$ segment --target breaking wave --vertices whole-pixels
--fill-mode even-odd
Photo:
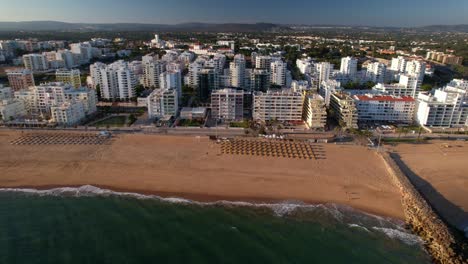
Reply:
[[[359,229],[368,232],[372,230],[383,233],[387,236],[393,239],[397,239],[409,245],[421,245],[422,241],[419,237],[408,233],[402,226],[402,222],[395,221],[394,219],[378,216],[358,211],[350,207],[334,204],[308,204],[298,201],[287,201],[280,203],[253,203],[238,201],[228,201],[202,202],[181,198],[172,197],[166,198],[155,195],[148,195],[129,192],[118,192],[89,185],[85,185],[80,187],[66,187],[43,190],[28,188],[0,188],[0,192],[10,192],[42,196],[73,197],[109,197],[114,196],[131,198],[145,200],[157,200],[168,203],[177,204],[205,206],[249,207],[252,208],[268,208],[278,217],[290,216],[296,213],[312,213],[312,218],[325,215],[330,217],[341,223],[345,223],[348,227]]]

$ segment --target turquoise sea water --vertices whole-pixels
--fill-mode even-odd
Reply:
[[[314,206],[302,206],[282,204],[257,206],[240,203],[199,204],[177,199],[163,200],[153,197],[125,194],[116,194],[88,186],[77,189],[66,188],[48,191],[0,191],[0,263],[213,263],[431,263],[418,238],[405,232],[396,224],[386,219],[371,216],[343,207],[318,205]]]

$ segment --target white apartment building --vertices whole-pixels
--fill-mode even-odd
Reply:
[[[417,99],[418,108],[416,117],[418,124],[428,127],[468,127],[468,80],[463,80],[455,79],[445,87],[437,90],[433,94],[429,93],[420,93]]]
[[[287,85],[286,84],[286,80],[287,64],[281,60],[278,60],[271,62],[270,68],[270,72],[271,84],[277,85],[282,87]]]
[[[303,118],[306,124],[309,129],[324,129],[326,125],[327,118],[327,114],[325,102],[323,97],[317,94],[311,94],[305,96],[304,105]]]
[[[371,81],[375,83],[384,83],[385,81],[387,68],[385,64],[379,62],[376,62],[368,64],[367,68],[366,77],[368,81]]]
[[[80,70],[76,69],[70,70],[60,69],[62,70],[57,70],[55,74],[56,76],[56,81],[64,83],[69,84],[76,88],[80,88],[81,86],[81,79]]]
[[[322,62],[317,64],[316,65],[316,69],[319,76],[318,83],[320,84],[329,80],[332,72],[333,70],[333,65],[328,62]]]
[[[184,52],[180,54],[178,59],[186,65],[189,65],[195,58],[195,54],[191,52],[187,51],[184,51]]]
[[[299,70],[302,74],[310,74],[312,73],[314,68],[315,68],[314,61],[310,58],[307,58],[303,59],[298,59],[296,60],[296,64]]]
[[[350,57],[345,57],[341,59],[341,63],[340,72],[341,73],[346,76],[350,79],[354,80],[356,78],[357,72],[358,61],[356,58]]]
[[[406,58],[402,56],[398,56],[397,58],[392,58],[390,70],[391,70],[396,73],[404,73],[406,72],[406,68],[407,62]]]
[[[39,54],[25,54],[27,55],[23,55],[23,62],[25,66],[25,68],[34,72],[41,72],[46,71],[49,69],[48,64],[48,62],[45,55]]]
[[[160,88],[160,75],[166,71],[166,66],[167,62],[159,60],[151,60],[153,61],[148,61],[143,63],[143,74],[142,83],[144,87],[149,88]]]
[[[236,120],[243,120],[243,112],[244,94],[243,90],[229,89],[227,88],[225,89],[216,90],[211,93],[211,112],[212,118],[229,121]]]
[[[412,61],[408,61],[406,65],[405,73],[410,76],[414,76],[421,82],[423,81],[425,74],[426,68],[426,64],[424,61],[418,60],[410,60]]]
[[[2,98],[4,99],[0,99],[0,120],[7,121],[18,118],[18,117],[26,115],[27,113],[25,106],[23,101],[17,99],[11,98]]]
[[[265,93],[263,92],[255,92],[253,95],[253,120],[264,121],[276,120],[284,122],[302,123],[303,108],[304,100],[304,95],[298,92],[294,92],[289,89],[285,89],[278,91],[270,90]]]
[[[90,43],[86,42],[82,43],[74,43],[70,44],[70,49],[73,54],[75,54],[79,55],[80,60],[80,64],[89,63],[92,57],[92,47]]]
[[[181,72],[179,71],[166,71],[160,75],[160,88],[163,89],[170,90],[168,89],[173,89],[177,90],[179,96],[180,95],[182,94],[182,83]]]
[[[338,91],[342,90],[341,85],[341,83],[335,80],[327,80],[329,81],[325,81],[320,84],[319,93],[324,99],[325,103],[327,107],[330,105],[330,99],[332,94]]]
[[[75,88],[69,84],[54,82],[56,83],[47,83],[37,86],[33,86],[26,89],[15,92],[15,98],[23,102],[27,112],[33,115],[40,115],[44,117],[47,117],[51,115],[51,107],[56,106],[60,106],[66,103],[81,102],[85,115],[93,114],[96,110],[96,106],[97,100],[95,90],[82,87],[78,89]]]
[[[414,118],[416,102],[412,97],[401,97],[386,95],[376,95],[367,94],[363,95],[353,95],[358,113],[359,122],[392,122],[409,124],[413,122]]]
[[[371,89],[376,93],[392,95],[397,96],[410,96],[416,98],[419,93],[422,82],[415,76],[411,75],[400,75],[400,79],[399,83],[395,84],[387,84],[379,83]]]
[[[198,87],[198,84],[199,74],[202,70],[204,67],[205,62],[206,61],[197,59],[196,61],[190,64],[188,69],[189,69],[187,76],[185,78],[185,84],[193,88]]]
[[[173,116],[177,116],[178,106],[178,94],[177,90],[173,89],[169,90],[161,89],[156,89],[147,97],[147,101],[148,111],[149,118],[161,118]]]
[[[230,73],[231,83],[231,87],[238,88],[244,88],[245,81],[245,77],[246,63],[244,55],[240,54],[239,54],[234,57],[234,59],[230,64],[230,70],[229,68]]]
[[[358,129],[358,112],[354,100],[349,94],[341,92],[331,94],[330,107],[332,109],[336,119],[343,128],[349,128]]]
[[[105,99],[112,100],[118,99],[121,100],[128,100],[136,96],[135,92],[135,88],[137,84],[137,79],[134,73],[130,68],[128,63],[124,61],[118,61],[108,65],[99,62],[94,64],[90,68],[91,76],[93,80],[94,87],[98,87],[96,86],[99,85],[101,93],[101,97]]]
[[[71,102],[66,102],[60,105],[52,106],[51,109],[51,121],[64,126],[69,126],[76,125],[80,123],[80,121],[84,119],[86,115],[84,109],[83,103],[79,101],[75,101]]]

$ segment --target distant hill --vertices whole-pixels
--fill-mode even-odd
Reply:
[[[0,22],[0,31],[79,31],[83,32],[96,31],[194,31],[217,32],[254,32],[277,31],[291,30],[288,27],[280,25],[268,23],[257,23],[253,24],[235,23],[226,23],[222,24],[208,23],[187,23],[171,25],[161,24],[122,23],[105,24],[93,23],[71,23],[52,21],[29,21],[25,22]]]
[[[417,28],[424,31],[439,32],[461,32],[468,33],[468,24],[462,24],[460,25],[434,25],[421,27]]]

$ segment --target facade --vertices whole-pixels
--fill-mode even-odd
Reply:
[[[271,84],[281,86],[281,87],[286,86],[286,75],[287,67],[286,63],[281,60],[277,60],[273,62],[271,62],[270,70]]]
[[[178,94],[177,90],[173,89],[169,90],[163,89],[156,89],[147,97],[147,101],[148,111],[149,118],[162,118],[170,116],[176,116],[178,109]]]
[[[25,69],[21,70],[9,71],[6,71],[10,87],[15,91],[21,90],[22,89],[26,89],[31,86],[35,86],[34,78],[31,70]]]
[[[101,98],[109,100],[128,100],[136,96],[135,89],[137,83],[137,79],[134,73],[130,68],[128,63],[123,61],[118,61],[108,65],[99,62],[91,65],[90,70],[93,83],[95,88],[99,85],[101,93]]]
[[[325,102],[323,97],[317,94],[305,95],[304,105],[303,116],[305,123],[309,129],[324,129],[326,125],[327,117],[327,112]]]
[[[80,121],[84,119],[86,115],[84,109],[83,103],[79,101],[75,101],[73,102],[66,102],[60,105],[54,106],[51,107],[51,121],[56,123],[60,125],[69,126],[76,125],[80,123]]]
[[[270,70],[271,66],[272,60],[271,56],[256,56],[255,59],[254,64],[254,68],[259,69],[263,69]]]
[[[406,68],[407,62],[406,58],[402,56],[398,56],[397,58],[392,58],[390,70],[391,70],[396,73],[404,73],[406,72]]]
[[[76,88],[80,88],[81,86],[81,78],[80,71],[77,69],[69,70],[65,70],[61,69],[63,70],[57,70],[56,73],[56,81],[59,82],[70,84],[74,87]]]
[[[431,60],[439,62],[446,64],[458,65],[462,65],[463,61],[463,57],[455,56],[451,54],[446,54],[442,52],[438,52],[430,51],[429,53],[428,51],[426,58],[427,60]]]
[[[468,81],[464,80],[454,80],[445,87],[437,90],[433,94],[429,93],[420,93],[417,99],[418,108],[416,117],[418,124],[429,127],[468,127]]]
[[[302,123],[303,108],[304,100],[304,95],[298,92],[294,92],[288,89],[278,91],[270,90],[265,93],[263,92],[255,92],[253,95],[253,120],[266,121],[276,120],[286,122]]]
[[[349,94],[341,92],[331,94],[330,107],[335,117],[339,124],[344,128],[348,128],[357,129],[358,127],[358,112],[354,100]]]
[[[316,63],[317,71],[319,76],[318,83],[320,84],[329,80],[332,72],[333,70],[333,65],[328,62],[322,62],[317,64]]]
[[[359,122],[387,122],[404,123],[408,124],[413,123],[416,103],[412,97],[401,97],[386,95],[373,95],[367,94],[365,95],[356,95],[353,97],[358,111],[358,118]]]
[[[260,91],[265,92],[269,89],[271,84],[270,73],[268,70],[264,69],[253,69],[250,75],[250,91],[254,92],[256,91]]]
[[[180,117],[181,119],[190,120],[198,119],[199,120],[205,119],[205,118],[207,114],[207,108],[203,107],[194,107],[196,108],[188,107],[183,107],[180,113]]]
[[[327,80],[329,81],[325,81],[320,84],[319,94],[324,98],[325,103],[327,107],[330,105],[330,99],[332,94],[339,90],[341,90],[341,83],[335,80]]]
[[[96,105],[97,101],[95,91],[96,90],[84,88],[76,89],[69,84],[57,83],[47,83],[36,86],[29,87],[28,89],[22,90],[15,92],[15,98],[23,102],[28,113],[32,115],[38,115],[46,118],[51,116],[51,107],[56,106],[61,106],[65,103],[81,102],[85,115],[93,114],[96,110]]]
[[[160,85],[161,89],[173,89],[177,90],[179,96],[183,95],[182,94],[182,83],[181,72],[179,71],[166,71],[160,75]]]
[[[23,101],[17,99],[11,98],[7,98],[0,100],[0,120],[7,121],[23,116],[27,114],[25,106]]]
[[[142,83],[144,87],[149,88],[161,88],[160,85],[160,75],[166,71],[166,66],[167,62],[159,60],[150,60],[152,61],[143,62],[142,69],[143,67],[143,74]]]
[[[243,55],[239,54],[234,57],[234,59],[230,64],[230,69],[231,87],[238,88],[244,88],[245,79],[246,63],[245,58]]]
[[[218,90],[212,92],[211,97],[211,112],[212,118],[229,121],[236,120],[242,120],[243,116],[244,90],[239,90],[226,88]]]
[[[210,95],[213,90],[215,90],[219,89],[219,77],[216,70],[213,68],[206,68],[202,70],[201,70],[199,74],[198,75],[198,90],[197,88],[198,95],[201,101],[206,102],[209,98]]]
[[[368,81],[371,81],[375,83],[384,83],[385,81],[386,76],[386,71],[387,69],[385,64],[377,62],[373,62],[375,63],[370,63],[367,67],[366,77]]]
[[[358,59],[351,57],[343,57],[341,61],[340,73],[341,73],[346,76],[350,79],[354,80],[356,78],[357,72]]]
[[[45,55],[39,54],[25,54],[27,55],[23,55],[23,61],[25,68],[33,72],[43,72],[48,70],[49,69],[48,64],[48,62]]]

